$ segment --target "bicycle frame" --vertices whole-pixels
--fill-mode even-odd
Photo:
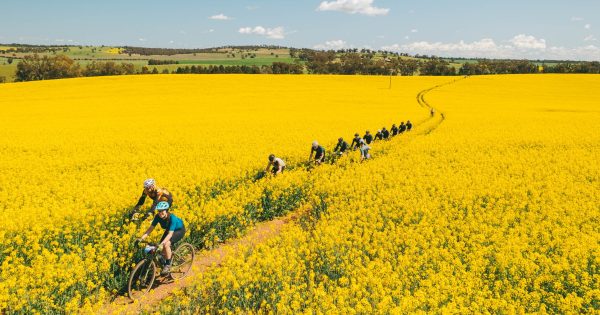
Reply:
[[[150,246],[154,246],[155,248],[148,253],[146,253],[146,257],[143,259],[146,259],[146,264],[144,264],[144,269],[148,268],[147,267],[152,261],[160,268],[164,267],[164,265],[160,259],[158,259],[158,255],[162,257],[162,253],[158,252],[157,244],[148,242],[142,242],[140,243],[145,243]]]

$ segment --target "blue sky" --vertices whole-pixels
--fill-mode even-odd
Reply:
[[[323,49],[356,48],[382,49],[403,52],[443,56],[600,60],[600,1],[582,0],[565,1],[551,0],[458,1],[430,0],[413,1],[389,0],[270,0],[196,0],[156,1],[152,0],[56,1],[23,1],[8,1],[1,5],[0,43],[121,45],[157,47],[201,48],[228,45],[266,44]]]

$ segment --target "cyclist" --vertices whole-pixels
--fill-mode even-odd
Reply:
[[[275,175],[282,173],[285,169],[286,166],[284,161],[280,158],[276,157],[274,154],[270,154],[268,160],[269,158],[269,162],[267,166],[265,171],[269,172],[269,167],[273,166],[271,170],[272,174]]]
[[[172,247],[184,237],[186,230],[182,219],[167,211],[170,207],[168,202],[162,201],[157,204],[156,208],[158,212],[155,216],[150,226],[142,236],[136,240],[136,244],[148,237],[158,223],[165,231],[156,250],[162,251],[165,260],[165,264],[161,272],[162,277],[163,276],[169,275],[172,261]]]
[[[370,144],[373,140],[373,136],[368,129],[367,131],[366,129],[366,132],[364,136],[363,137],[363,138],[367,144]]]
[[[354,137],[351,143],[351,146],[352,150],[355,150],[359,148],[360,143],[359,143],[361,139],[359,134],[357,133],[355,133]]]
[[[381,140],[383,139],[383,135],[381,131],[382,130],[377,130],[377,132],[375,136],[374,141],[377,140]]]
[[[399,132],[400,134],[406,131],[407,128],[404,122],[402,121],[399,127]]]
[[[411,122],[409,121],[411,120],[407,120],[406,126],[407,130],[407,131],[411,131],[411,130],[413,126]]]
[[[134,208],[134,212],[137,212],[144,203],[146,199],[146,197],[150,197],[153,201],[152,205],[150,209],[147,214],[152,216],[157,205],[161,201],[165,201],[169,203],[169,208],[172,206],[173,200],[171,193],[167,189],[157,186],[154,179],[151,178],[144,181],[144,189],[140,198],[138,202]]]
[[[312,159],[313,155],[315,152],[314,161],[317,165],[319,165],[324,162],[325,156],[325,149],[321,146],[319,145],[317,141],[313,141],[309,158],[309,162]]]
[[[382,132],[383,139],[386,140],[389,138],[390,134],[388,130],[384,127],[383,127],[381,132]]]
[[[345,142],[341,136],[338,140],[338,142],[334,150],[334,152],[338,155],[343,155],[348,148],[348,144],[346,141]]]
[[[397,126],[395,125],[397,124],[393,124],[390,130],[391,131],[391,135],[392,137],[397,135],[399,130]]]
[[[361,152],[361,162],[365,160],[370,158],[371,156],[369,152],[370,148],[367,143],[363,140],[361,138],[360,154]]]

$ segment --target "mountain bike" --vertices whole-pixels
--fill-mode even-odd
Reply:
[[[147,293],[153,286],[156,280],[166,281],[180,279],[186,276],[192,266],[195,254],[194,247],[188,243],[180,243],[172,253],[172,261],[170,273],[166,276],[160,276],[160,270],[165,266],[165,259],[159,250],[157,244],[141,240],[140,244],[146,244],[144,250],[145,256],[132,270],[128,283],[128,295],[133,300],[138,299]]]

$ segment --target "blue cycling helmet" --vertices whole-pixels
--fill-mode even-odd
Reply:
[[[156,207],[157,210],[160,211],[168,210],[170,206],[169,207],[169,203],[165,201],[162,201],[158,203]]]

